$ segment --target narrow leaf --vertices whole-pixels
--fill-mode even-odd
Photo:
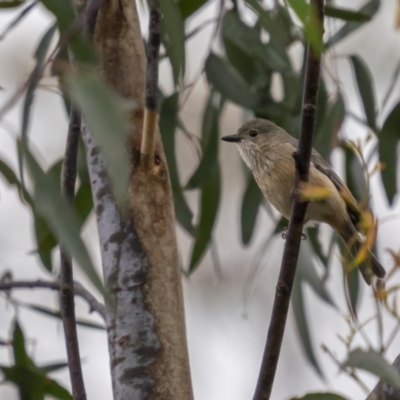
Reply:
[[[373,130],[376,130],[376,108],[375,93],[373,85],[373,79],[371,74],[366,64],[360,57],[354,55],[350,57],[355,75],[360,96],[368,124]]]
[[[245,245],[249,244],[253,234],[257,216],[261,204],[263,200],[263,195],[252,175],[248,175],[247,185],[243,197],[241,208],[241,233],[242,243]]]
[[[100,77],[96,73],[85,71],[69,77],[67,81],[70,93],[74,101],[80,109],[85,120],[91,128],[96,142],[99,146],[106,162],[115,197],[118,204],[123,211],[126,207],[128,180],[128,162],[126,148],[126,138],[130,127],[127,109],[127,104],[122,99],[109,89]]]
[[[186,19],[193,14],[198,11],[201,7],[207,3],[207,0],[178,0],[178,5],[181,15],[183,19]]]
[[[350,352],[347,361],[343,362],[343,367],[352,367],[362,369],[371,373],[379,377],[383,381],[397,387],[400,387],[400,374],[398,370],[394,366],[389,364],[383,357],[382,355],[371,349],[366,351],[358,348]]]
[[[183,20],[177,3],[173,0],[164,0],[160,2],[160,6],[163,18],[162,21],[162,28],[164,33],[167,37],[166,50],[172,66],[175,86],[179,85],[180,80],[184,78],[185,72],[185,32]]]
[[[353,32],[362,26],[366,21],[366,20],[362,21],[349,21],[330,38],[326,44],[327,48],[336,44]],[[380,0],[371,0],[358,10],[357,9],[356,13],[368,16],[371,20],[374,15],[375,15],[379,8],[380,4]]]
[[[59,188],[50,177],[46,176],[34,157],[23,143],[18,143],[19,148],[23,151],[26,159],[29,171],[35,185],[35,205],[38,211],[44,217],[54,233],[72,256],[78,263],[93,285],[102,293],[106,295],[105,289],[100,278],[93,265],[88,252],[80,236],[80,224],[77,217],[66,200],[61,196]]]
[[[14,8],[18,7],[26,2],[24,1],[26,0],[1,0],[0,3],[0,9],[3,8]]]
[[[211,235],[217,214],[220,197],[220,173],[218,163],[215,166],[209,181],[202,189],[200,205],[200,219],[196,231],[196,236],[193,248],[188,272],[191,274],[203,257],[211,239]]]
[[[13,338],[12,344],[13,348],[14,362],[16,366],[25,367],[29,367],[33,366],[33,363],[26,351],[25,344],[25,340],[24,335],[17,320],[16,319],[14,323]]]
[[[193,214],[184,196],[182,188],[180,183],[175,151],[175,137],[177,122],[178,100],[178,94],[174,94],[164,100],[162,104],[162,108],[160,114],[160,119],[159,123],[161,135],[168,165],[174,200],[175,215],[180,225],[193,237],[195,233],[195,231],[192,220],[193,220]]]
[[[395,196],[397,192],[397,152],[400,135],[399,129],[400,125],[400,101],[392,110],[387,117],[379,136],[379,156],[380,162],[384,164],[384,168],[381,172],[382,179],[386,194],[390,205],[392,205]]]
[[[322,393],[311,393],[307,394],[302,397],[296,397],[289,399],[292,400],[348,400],[348,399],[340,395],[332,393],[324,392],[320,392]]]
[[[347,21],[359,21],[366,22],[370,20],[371,20],[371,15],[361,12],[353,11],[346,9],[326,5],[324,9],[325,11],[325,16],[340,19]]]
[[[222,96],[246,108],[252,109],[258,106],[259,99],[255,92],[253,92],[247,82],[225,61],[213,53],[210,53],[205,64],[205,70],[208,81],[212,84],[214,88],[222,94]]]

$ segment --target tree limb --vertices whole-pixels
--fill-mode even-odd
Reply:
[[[275,296],[270,324],[260,372],[256,389],[253,400],[266,400],[270,398],[284,333],[287,316],[299,252],[303,226],[308,202],[299,202],[294,198],[289,224]],[[308,44],[307,49],[307,60],[302,112],[301,128],[298,148],[293,155],[296,167],[295,188],[299,187],[299,183],[308,181],[313,136],[316,114],[316,103],[319,83],[320,65],[320,55],[314,52]],[[322,32],[323,22],[323,0],[311,0],[311,7],[317,10]]]
[[[59,291],[60,289],[60,281],[46,281],[38,280],[36,281],[14,281],[0,282],[0,291],[9,291],[15,289],[29,289],[44,288]],[[74,295],[80,297],[85,300],[88,304],[91,312],[96,311],[105,321],[105,309],[104,305],[97,301],[97,299],[86,289],[78,282],[74,282],[73,286],[74,288]]]

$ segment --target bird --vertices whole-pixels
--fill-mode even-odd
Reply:
[[[235,143],[243,160],[252,172],[255,180],[264,196],[285,218],[290,219],[295,183],[295,162],[293,156],[298,146],[298,140],[270,120],[255,118],[244,123],[235,134],[222,137],[224,141]],[[326,223],[336,231],[349,249],[351,256],[355,258],[363,244],[359,229],[361,213],[356,201],[345,184],[324,159],[316,150],[312,149],[309,173],[309,181],[310,185],[328,190],[328,195],[322,199],[309,201],[305,217],[305,223],[312,221]],[[379,280],[385,277],[385,270],[372,253],[368,250],[368,256],[357,265],[365,281],[369,286],[376,276]]]

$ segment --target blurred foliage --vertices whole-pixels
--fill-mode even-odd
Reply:
[[[366,1],[360,9],[338,8],[330,1],[325,8],[326,17],[340,20],[337,30],[326,32],[324,44],[319,42],[319,28],[315,17],[308,18],[311,4],[304,0],[275,1],[269,8],[260,0],[233,1],[229,7],[220,7],[204,63],[196,79],[204,75],[210,87],[209,95],[203,107],[201,135],[195,139],[182,122],[180,111],[196,81],[188,83],[185,72],[187,62],[186,47],[189,38],[202,32],[206,23],[187,33],[186,23],[212,0],[166,0],[161,2],[163,53],[171,66],[173,86],[172,93],[160,93],[160,129],[169,169],[177,221],[188,234],[193,242],[188,262],[184,269],[187,274],[195,272],[211,245],[220,207],[222,179],[219,161],[220,120],[226,103],[233,102],[248,115],[270,119],[296,137],[300,126],[306,40],[310,41],[314,50],[327,52],[375,17],[380,5],[380,0]],[[117,201],[123,210],[128,174],[124,137],[129,129],[128,112],[131,105],[124,103],[104,82],[97,70],[97,57],[83,29],[70,30],[80,24],[71,0],[41,0],[42,4],[54,15],[55,23],[45,29],[34,56],[36,64],[23,89],[24,103],[21,121],[21,141],[19,145],[20,176],[4,160],[0,159],[0,173],[9,184],[16,187],[22,200],[32,211],[37,249],[42,265],[53,274],[52,254],[61,241],[97,288],[105,292],[80,235],[84,223],[93,208],[91,189],[83,149],[79,153],[79,178],[74,206],[70,207],[60,195],[60,180],[62,160],[43,170],[29,147],[29,126],[34,108],[34,98],[45,69],[58,53],[51,72],[60,76],[67,112],[71,102],[78,106],[102,149]],[[346,182],[354,195],[364,206],[368,206],[368,163],[362,159],[362,150],[357,144],[349,145],[342,142],[340,132],[344,119],[352,115],[345,100],[345,89],[326,73],[321,73],[314,146],[327,161],[333,150],[340,147],[344,152]],[[357,53],[347,57],[353,71],[363,113],[358,119],[371,130],[378,142],[375,151],[384,168],[380,171],[388,202],[392,206],[397,193],[397,149],[400,138],[400,102],[389,111],[385,109],[386,99],[392,93],[390,88],[382,106],[376,97],[374,80],[366,62]],[[319,227],[306,229],[308,239],[303,246],[292,299],[292,305],[300,339],[307,358],[321,377],[323,372],[318,362],[309,326],[304,288],[309,286],[319,298],[331,306],[336,307],[326,286],[336,240],[334,235],[326,247],[322,242]],[[250,245],[254,234],[257,218],[264,205],[263,197],[252,176],[246,171],[240,211],[240,237],[243,245]],[[22,331],[15,323],[15,367],[1,367],[5,378],[18,386],[23,380],[15,368],[24,368],[35,376],[37,386],[31,390],[56,396],[56,385],[44,392],[44,379],[25,352]],[[398,382],[378,353],[354,350],[342,367],[363,368],[392,383]],[[199,150],[198,164],[186,183],[181,180],[178,167],[177,137],[178,132]],[[0,35],[0,41],[27,16],[37,2],[1,1],[0,8],[21,8]],[[356,318],[360,282],[358,272],[354,270],[345,278],[349,305]],[[284,219],[271,222],[272,229],[255,264],[254,276],[269,243],[281,234],[287,223]],[[198,210],[192,209],[184,193],[194,190],[199,194]],[[331,393],[314,393],[301,398],[309,400],[343,398]],[[304,53],[300,67],[293,61],[293,49],[296,45]],[[24,168],[29,172],[33,182],[33,189],[26,187],[23,177]],[[75,71],[71,75],[67,55],[68,48],[73,55]],[[38,311],[58,318],[57,312],[43,309]],[[54,50],[54,39],[58,29],[61,39]],[[330,78],[336,84],[334,90],[328,90]],[[393,87],[398,75],[394,74],[389,86]],[[367,362],[380,368],[364,368]],[[323,267],[323,275],[318,272],[318,263]],[[397,317],[396,310],[387,306],[391,313]],[[386,305],[388,293],[380,300]],[[280,82],[281,89],[276,89],[276,82]],[[213,45],[217,38],[221,46]]]

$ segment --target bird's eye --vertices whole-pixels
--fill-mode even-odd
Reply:
[[[258,135],[258,131],[256,130],[251,130],[249,133],[250,136],[252,137],[256,137]]]

